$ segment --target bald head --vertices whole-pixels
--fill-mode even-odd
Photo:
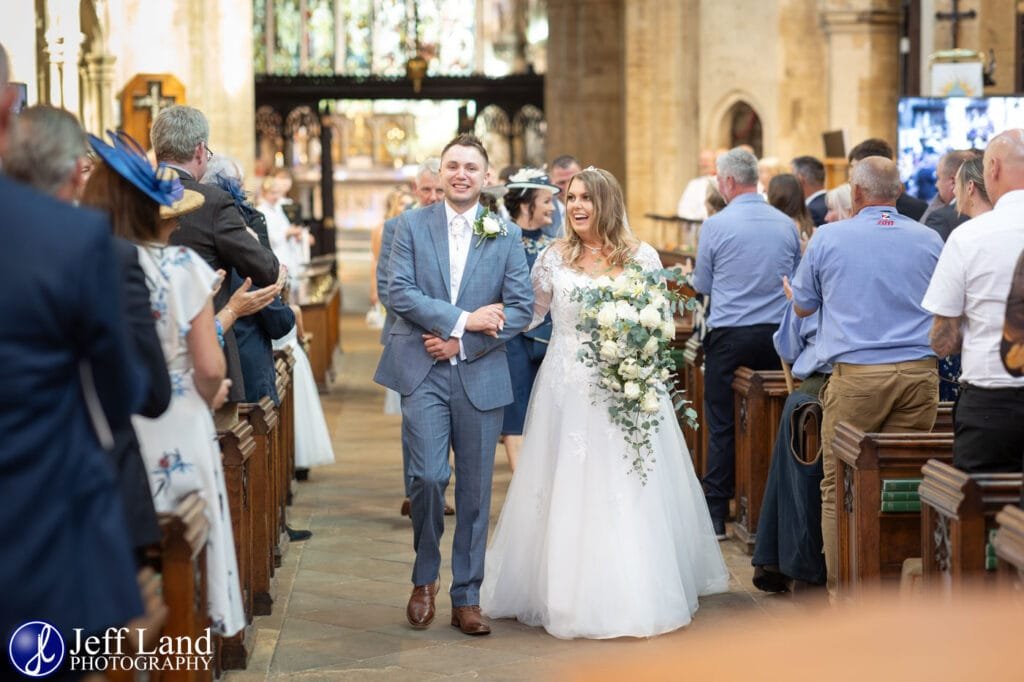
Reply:
[[[984,155],[984,177],[986,189],[994,206],[1000,197],[1010,191],[1024,189],[1024,129],[1010,129],[996,136],[989,144]]]
[[[852,198],[852,206],[854,215],[867,206],[895,206],[896,201],[903,189],[896,164],[890,159],[880,156],[869,156],[860,160],[852,169],[850,179]]]

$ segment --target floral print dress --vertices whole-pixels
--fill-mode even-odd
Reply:
[[[193,362],[186,340],[192,322],[211,298],[216,274],[196,253],[187,247],[146,245],[138,247],[140,264],[146,275],[154,317],[171,380],[172,398],[167,411],[157,419],[134,416],[133,421],[147,469],[155,506],[158,512],[171,512],[184,495],[198,490],[205,501],[210,530],[206,548],[208,595],[208,610],[214,632],[227,636],[233,635],[244,627],[245,621],[233,535],[220,451],[211,411],[194,386]]]

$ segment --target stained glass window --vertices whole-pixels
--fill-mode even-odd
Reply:
[[[287,75],[293,75],[299,73],[300,67],[300,42],[302,35],[302,25],[299,4],[299,0],[276,0],[273,2],[275,37],[271,68],[272,73]]]
[[[338,73],[348,75],[405,76],[405,62],[418,51],[427,60],[429,75],[463,75],[479,72],[492,76],[507,75],[531,63],[536,71],[544,72],[547,34],[546,0],[351,0],[253,0],[255,72],[281,75]]]
[[[371,42],[373,19],[373,0],[339,0],[343,4],[344,46],[344,52],[343,73],[350,75],[369,75],[371,71],[371,59],[372,55]]]
[[[332,0],[307,0],[307,10],[308,16],[306,36],[307,40],[307,63],[302,72],[318,75],[334,73],[335,33],[334,27],[335,23],[334,10]]]
[[[263,73],[267,72],[266,50],[266,0],[254,0],[253,27],[254,68],[256,73]]]

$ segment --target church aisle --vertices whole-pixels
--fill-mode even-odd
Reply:
[[[466,637],[448,624],[450,609],[444,584],[449,580],[450,527],[444,538],[445,555],[436,621],[428,630],[414,631],[406,624],[404,611],[410,588],[409,577],[413,555],[408,519],[399,516],[401,482],[398,417],[383,415],[383,390],[370,381],[380,350],[376,332],[367,329],[361,315],[344,315],[342,322],[344,352],[331,393],[321,396],[338,461],[332,466],[311,470],[309,481],[296,484],[294,506],[289,509],[291,526],[313,530],[313,539],[290,545],[278,575],[273,616],[256,617],[256,646],[247,670],[226,674],[227,682],[294,679],[313,680],[532,680],[549,678],[576,659],[636,650],[651,644],[646,640],[561,641],[538,628],[529,628],[512,621],[492,621],[493,635],[480,638]],[[752,587],[750,559],[731,540],[722,546],[732,576],[730,592],[704,599],[691,627],[650,641],[685,646],[688,631],[737,625],[758,613],[789,614],[800,608],[785,595],[767,596]],[[496,522],[511,475],[500,445],[495,470],[491,526]]]

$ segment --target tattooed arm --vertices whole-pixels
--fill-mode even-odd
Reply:
[[[960,352],[962,343],[961,322],[960,318],[954,318],[935,315],[929,338],[931,347],[938,357],[942,358]]]

